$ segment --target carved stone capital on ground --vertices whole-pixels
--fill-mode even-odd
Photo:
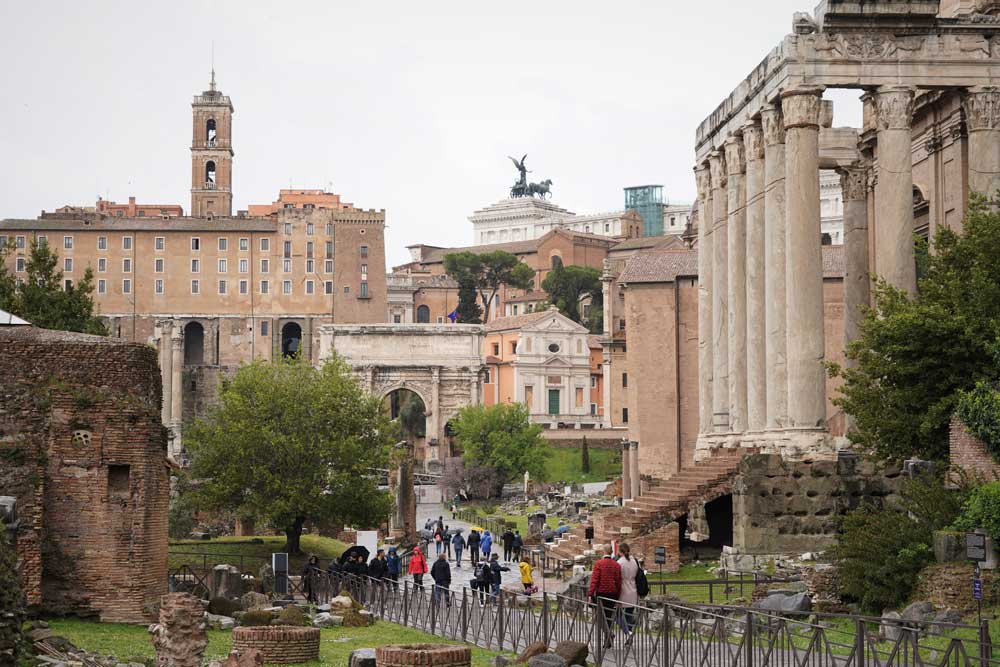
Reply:
[[[752,120],[745,124],[742,129],[742,133],[746,160],[750,162],[763,159],[764,155],[764,142],[763,129],[760,121]]]
[[[781,96],[781,105],[784,118],[784,126],[786,130],[796,128],[819,128],[820,122],[823,89],[816,87],[795,87],[783,92]]]
[[[965,112],[968,131],[1000,129],[1000,89],[993,87],[971,88],[963,101],[963,108]]]
[[[781,110],[780,105],[766,104],[761,111],[761,123],[765,145],[771,146],[785,143],[785,134],[784,121]]]
[[[732,134],[726,140],[725,145],[725,152],[727,172],[729,176],[739,175],[745,172],[746,168],[746,159],[744,149],[744,143],[741,135],[737,134]]]
[[[868,169],[864,166],[858,165],[856,166],[844,167],[838,170],[839,171],[843,193],[843,201],[847,201],[862,200],[866,199],[868,190]]]
[[[712,187],[715,189],[725,188],[727,185],[727,179],[726,158],[722,151],[718,150],[714,150],[709,155],[709,159],[711,174]]]
[[[912,122],[914,99],[914,89],[906,87],[885,87],[878,90],[875,96],[875,104],[878,130],[889,130],[894,129],[909,130]]]

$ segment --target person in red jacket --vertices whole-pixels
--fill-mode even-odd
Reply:
[[[422,578],[428,571],[428,567],[426,559],[423,553],[418,546],[414,550],[410,559],[408,569],[408,573],[412,575],[415,586],[422,587]]]
[[[595,562],[587,595],[595,599],[595,603],[601,606],[605,622],[604,627],[606,634],[605,647],[612,647],[611,628],[614,620],[617,603],[621,590],[621,569],[618,563],[612,557],[612,549],[609,545],[606,549],[604,557]]]

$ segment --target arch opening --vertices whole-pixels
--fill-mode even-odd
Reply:
[[[208,146],[212,147],[216,145],[217,132],[216,129],[216,120],[213,118],[209,118],[206,124],[206,137]]]
[[[216,184],[216,179],[217,175],[216,168],[216,164],[214,160],[210,160],[206,162],[205,169],[205,181],[207,189],[214,189]]]
[[[184,346],[184,361],[185,365],[199,365],[204,363],[204,327],[198,322],[190,322],[185,325],[183,332]]]
[[[426,305],[421,305],[417,307],[416,315],[417,315],[416,319],[417,323],[430,323],[430,308]]]
[[[301,327],[298,323],[292,322],[288,322],[282,327],[281,334],[281,352],[283,357],[288,357],[295,356],[299,351],[301,344],[302,332]]]
[[[410,442],[426,437],[426,406],[421,396],[412,390],[404,388],[400,388],[387,393],[384,399],[384,403],[391,419],[398,421],[404,437]]]

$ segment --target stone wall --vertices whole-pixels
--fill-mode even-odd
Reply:
[[[734,549],[740,555],[797,554],[820,551],[832,545],[836,538],[838,517],[867,501],[880,506],[892,498],[898,491],[903,475],[898,467],[878,468],[875,463],[848,452],[841,452],[837,461],[784,461],[779,455],[757,454],[746,456],[743,460],[733,489]]]
[[[241,651],[255,649],[261,652],[266,664],[283,664],[304,662],[319,659],[320,628],[307,627],[279,626],[260,626],[258,627],[237,627],[232,631],[233,649]]]
[[[949,460],[952,465],[963,470],[967,474],[988,480],[1000,479],[1000,466],[986,448],[986,444],[968,432],[965,426],[957,417],[953,417],[950,425],[949,440]]]
[[[22,524],[18,536],[18,553],[24,560],[26,594],[31,605],[48,613],[96,615],[105,621],[140,622],[148,620],[161,594],[166,593],[166,557],[169,490],[165,430],[160,421],[160,378],[156,352],[150,347],[108,338],[25,327],[0,327],[0,442],[4,464],[0,476],[0,494],[17,497]]]
[[[640,555],[644,558],[644,567],[648,570],[654,570],[659,571],[660,566],[655,564],[655,548],[661,546],[665,547],[666,561],[662,568],[665,572],[677,572],[680,568],[680,546],[679,523],[671,522],[651,532],[632,538],[623,537],[621,541],[629,544],[633,554]]]

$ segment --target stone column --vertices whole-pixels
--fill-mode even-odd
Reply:
[[[621,445],[622,449],[622,496],[623,500],[631,499],[631,491],[632,487],[631,480],[631,474],[632,468],[630,460],[630,448],[631,442],[624,438]]]
[[[172,350],[171,337],[173,327],[171,321],[160,321],[160,333],[157,343],[159,350],[161,369],[162,401],[161,414],[161,421],[167,427],[171,422],[172,396],[172,383],[173,379],[172,366],[173,354]]]
[[[859,337],[862,319],[862,306],[869,306],[869,292],[870,282],[869,271],[867,191],[868,169],[862,165],[840,169],[842,190],[845,267],[843,286],[844,312],[844,345]]]
[[[970,190],[993,198],[1000,187],[1000,89],[993,87],[972,88],[963,102],[968,133],[968,142],[969,186]]]
[[[171,370],[172,375],[171,386],[171,422],[177,426],[178,432],[182,421],[182,376],[184,352],[183,347],[184,343],[181,327],[173,326],[170,341],[172,355]]]
[[[636,500],[641,494],[641,487],[640,483],[641,479],[639,463],[639,441],[632,441],[632,451],[630,459],[631,469],[631,497]]]
[[[445,449],[442,431],[443,426],[440,421],[440,367],[435,367],[432,367],[431,425],[430,436],[436,440],[438,444],[438,455],[439,461],[443,466],[444,460],[444,451]]]
[[[699,201],[698,218],[698,304],[699,396],[699,434],[708,434],[712,432],[713,397],[712,392],[713,363],[712,322],[712,283],[713,279],[712,234],[712,195],[710,170],[706,162],[696,167],[696,177]]]
[[[765,232],[764,151],[762,126],[759,121],[752,121],[743,126],[743,134],[746,162],[746,346],[747,430],[753,432],[763,431],[766,425],[765,348],[766,331],[765,308]]]
[[[912,294],[916,293],[916,275],[913,236],[913,189],[911,143],[911,125],[914,95],[913,88],[899,87],[891,88],[885,87],[876,92],[878,178],[876,186],[875,250],[877,274],[891,284]]]
[[[781,99],[786,137],[786,271],[788,406],[789,427],[798,428],[819,428],[824,426],[826,417],[825,372],[822,363],[824,356],[824,327],[819,180],[819,125],[822,89],[801,87],[784,91]]]
[[[727,205],[728,199],[725,157],[721,151],[714,151],[709,155],[712,186],[712,266],[712,345],[713,372],[712,379],[713,405],[713,431],[718,432],[730,432],[729,418],[728,319],[728,236],[727,232],[728,216]]]
[[[747,425],[747,320],[746,271],[746,204],[744,143],[741,134],[728,137],[725,145],[728,176],[727,188],[728,200],[727,232],[728,252],[728,272],[729,392],[729,415],[730,431],[737,433],[745,432]]]
[[[786,314],[786,288],[785,271],[786,265],[785,146],[784,120],[779,105],[766,105],[762,110],[762,125],[764,140],[765,236],[764,240],[765,270],[765,320],[766,334],[764,347],[765,363],[766,428],[773,430],[784,426],[787,422]]]

